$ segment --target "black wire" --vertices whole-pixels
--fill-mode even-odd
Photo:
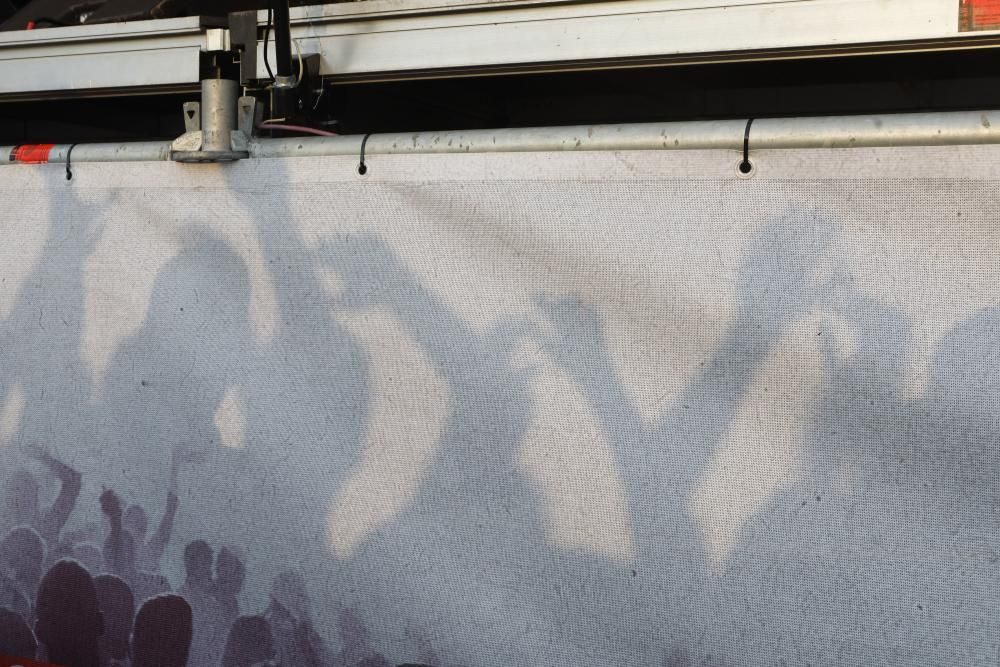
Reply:
[[[751,127],[754,119],[750,118],[747,122],[745,127],[743,149],[743,159],[739,165],[740,172],[747,175],[752,171],[753,167],[749,159],[749,143]]]
[[[72,180],[73,176],[71,166],[71,157],[73,149],[79,144],[73,143],[69,148],[66,155],[66,180]]]
[[[288,0],[271,0],[271,5],[273,12],[272,28],[275,34],[275,52],[276,58],[275,71],[277,76],[290,77],[293,73],[293,63],[290,27],[289,4]]]
[[[366,175],[368,168],[365,162],[365,150],[367,142],[371,135],[371,133],[367,133],[364,137],[361,144],[360,157],[360,161],[358,169],[358,173],[361,175]]]
[[[269,35],[271,28],[273,19],[271,6],[268,7],[267,22],[265,29],[263,54],[265,67],[271,79],[272,83],[276,81],[268,59],[268,47]]]

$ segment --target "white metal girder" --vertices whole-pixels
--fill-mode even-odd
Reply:
[[[958,0],[678,0],[369,0],[293,9],[293,34],[302,52],[320,54],[320,73],[332,81],[360,81],[650,65],[867,53],[972,48],[1000,45],[1000,31],[960,32]],[[0,98],[140,93],[153,90],[197,88],[200,52],[212,48],[198,17],[0,33]],[[258,43],[257,77],[267,77]],[[257,18],[263,27],[267,14],[262,11]]]
[[[0,32],[0,96],[30,97],[42,92],[86,94],[114,90],[118,93],[182,85],[197,85],[199,77],[199,55],[206,45],[206,38],[199,17],[182,18],[53,28],[7,32]]]
[[[635,66],[676,63],[819,56],[836,53],[851,54],[967,48],[998,45],[999,32],[959,32],[959,0],[730,0],[726,2],[707,0],[491,0],[371,0],[292,9],[293,33],[304,52],[321,54],[321,73],[336,80],[378,80],[492,73]],[[258,77],[266,77],[262,55],[258,54]],[[266,22],[266,11],[258,16],[261,26]]]

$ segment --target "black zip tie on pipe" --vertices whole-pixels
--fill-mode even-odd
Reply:
[[[68,181],[72,180],[73,176],[71,168],[71,157],[73,149],[79,144],[71,144],[67,151],[66,158],[66,180]]]
[[[361,175],[365,175],[368,169],[365,163],[365,150],[366,144],[368,140],[372,133],[367,133],[364,137],[361,144],[360,155],[360,160],[358,168],[358,173]]]
[[[745,175],[751,173],[753,166],[749,159],[749,140],[751,127],[754,119],[750,118],[747,122],[745,127],[743,147],[743,158],[738,167],[740,172]]]

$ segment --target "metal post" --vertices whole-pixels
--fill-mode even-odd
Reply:
[[[190,103],[185,105],[185,111],[189,114],[186,119],[188,131],[172,143],[171,159],[181,162],[217,162],[238,160],[248,157],[248,151],[236,149],[232,142],[233,133],[237,130],[237,100],[239,93],[238,82],[227,79],[204,79],[201,83],[202,98],[200,104]]]
[[[202,150],[206,152],[227,152],[231,150],[231,131],[236,130],[236,103],[239,92],[237,81],[225,79],[209,79],[201,81],[201,129],[203,133],[203,141]]]

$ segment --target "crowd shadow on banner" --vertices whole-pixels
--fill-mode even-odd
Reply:
[[[103,232],[102,219],[111,209],[115,199],[82,208],[74,193],[67,191],[51,179],[53,197],[39,206],[49,208],[49,217],[36,252],[25,251],[26,240],[38,234],[38,229],[19,229],[20,219],[13,219],[7,230],[13,237],[10,247],[17,248],[19,256],[8,256],[4,270],[4,281],[19,282],[2,323],[3,342],[0,351],[3,376],[0,380],[1,434],[5,444],[27,446],[39,443],[77,444],[74,431],[89,428],[90,417],[83,398],[87,379],[81,362],[80,337],[85,318],[83,303],[83,266]],[[26,507],[24,516],[8,512],[0,517],[0,528],[9,529],[20,519],[31,521],[36,508]],[[31,496],[29,483],[25,488],[26,496]],[[30,269],[24,264],[36,258]]]
[[[2,278],[11,297],[0,326],[0,448],[4,448],[4,506],[0,516],[0,532],[6,535],[4,551],[11,556],[19,551],[26,560],[34,560],[38,571],[30,585],[23,582],[18,593],[8,584],[3,604],[15,608],[33,604],[39,577],[53,560],[43,561],[46,545],[50,556],[57,552],[64,526],[71,520],[83,480],[77,469],[65,465],[58,459],[92,455],[99,448],[93,441],[93,415],[86,401],[88,378],[81,360],[81,334],[85,320],[83,277],[85,264],[103,232],[103,221],[115,204],[114,194],[102,202],[85,204],[53,176],[47,180],[46,195],[32,214],[10,218],[6,226],[11,242],[6,253]],[[8,559],[7,580],[16,579],[26,563],[12,564]],[[88,528],[75,524],[76,534],[83,540]],[[7,542],[15,533],[21,536],[20,540]],[[25,551],[26,542],[35,544]],[[58,496],[51,489],[60,488]]]
[[[0,369],[0,434],[4,457],[3,509],[0,513],[0,561],[0,605],[29,618],[45,567],[46,546],[55,543],[71,515],[80,489],[80,474],[56,460],[41,455],[34,471],[42,473],[42,480],[18,466],[20,451],[31,451],[35,442],[68,442],[66,421],[79,420],[82,427],[87,428],[89,415],[70,393],[85,382],[79,366],[79,335],[84,319],[82,304],[82,266],[101,233],[100,220],[70,214],[61,226],[45,220],[39,229],[19,229],[20,219],[6,225],[12,246],[37,261],[26,267],[24,257],[8,256],[2,281],[18,282],[16,292],[6,301],[3,321],[0,325]],[[58,198],[70,208],[77,203],[73,195]],[[48,483],[61,488],[61,494],[48,496]],[[23,249],[36,243],[35,253]]]
[[[286,315],[283,339],[268,349],[257,344],[250,318],[251,287],[246,262],[211,216],[192,215],[187,225],[164,220],[123,220],[125,209],[112,209],[119,198],[143,198],[145,193],[78,192],[59,180],[49,182],[50,219],[35,268],[23,279],[5,322],[3,424],[16,424],[9,438],[4,519],[28,524],[26,536],[42,533],[31,555],[19,547],[25,540],[4,539],[0,590],[30,623],[38,620],[33,605],[37,580],[27,587],[19,571],[36,552],[41,572],[62,556],[76,557],[93,573],[112,572],[123,577],[135,595],[135,612],[148,594],[178,589],[194,612],[194,640],[190,665],[218,665],[226,645],[229,627],[242,609],[263,614],[274,634],[273,654],[255,657],[303,665],[334,664],[327,647],[330,624],[317,633],[310,591],[297,571],[330,557],[324,541],[326,497],[315,498],[309,482],[331,479],[330,460],[349,459],[350,452],[318,450],[356,437],[365,415],[356,396],[363,396],[363,373],[336,371],[350,351],[322,321],[333,322],[329,309],[308,301]],[[104,225],[160,224],[176,237],[172,255],[156,275],[140,329],[115,349],[100,392],[91,392],[92,370],[80,347],[85,315],[84,275]],[[325,424],[326,431],[297,443],[294,430],[275,436],[260,426],[297,419],[304,410],[313,420],[297,420],[300,429]],[[113,488],[130,500],[122,538],[121,502],[105,502],[102,487]],[[150,544],[165,535],[169,548],[145,569]],[[354,651],[377,666],[382,659],[370,644],[355,642]],[[146,520],[162,518],[160,526],[147,545]],[[80,633],[66,631],[67,642],[87,643]],[[299,259],[294,244],[272,246]],[[102,513],[113,519],[109,506],[120,507],[110,531]],[[41,503],[33,503],[42,474]],[[61,485],[59,500],[50,509],[49,501]],[[305,283],[300,291],[321,293]],[[231,655],[240,655],[238,636]],[[305,331],[314,332],[312,338],[295,337]],[[59,526],[47,534],[56,514]]]
[[[882,662],[903,664],[928,661],[992,664],[999,650],[988,620],[997,603],[997,465],[996,372],[1000,366],[1000,311],[993,306],[961,321],[942,338],[930,359],[926,386],[914,393],[908,368],[916,356],[912,324],[895,308],[868,298],[849,283],[833,297],[831,306],[851,323],[856,353],[829,363],[806,435],[799,480],[747,523],[732,568],[757,604],[757,625],[751,625],[750,645],[763,652],[766,626],[783,628],[796,642],[786,650],[796,659],[817,662]]]
[[[548,632],[548,622],[581,595],[560,594],[561,589],[586,588],[604,599],[609,566],[580,554],[551,558],[540,523],[537,495],[519,471],[518,446],[531,419],[532,404],[524,376],[511,366],[511,349],[516,341],[515,326],[481,334],[475,332],[415,276],[385,241],[371,233],[333,233],[324,243],[309,246],[302,241],[301,221],[288,213],[299,208],[279,191],[246,200],[264,247],[281,252],[300,267],[287,275],[287,297],[278,298],[282,314],[315,312],[291,347],[292,355],[308,348],[301,339],[316,334],[316,316],[330,318],[330,327],[347,327],[347,340],[365,350],[364,365],[335,374],[337,383],[361,373],[366,379],[358,400],[367,419],[352,457],[341,457],[340,481],[311,508],[327,513],[325,558],[315,568],[314,596],[335,600],[351,599],[357,607],[351,616],[365,619],[371,630],[340,614],[341,645],[352,661],[358,657],[355,645],[361,636],[391,652],[436,664],[468,664],[517,662],[548,650],[540,659],[555,664],[566,659],[574,644]],[[606,614],[591,613],[589,622],[583,614],[576,621],[599,637]],[[315,364],[329,374],[326,345]],[[332,580],[341,585],[325,588],[318,582]],[[338,557],[332,577],[330,550]],[[332,275],[338,284],[331,288],[324,276]],[[378,393],[392,394],[387,406]],[[341,212],[346,227],[352,211]],[[333,228],[342,221],[331,212]]]
[[[511,360],[523,328],[514,322],[478,334],[412,275],[383,239],[367,234],[325,248],[324,255],[342,276],[346,286],[340,301],[343,310],[386,309],[425,353],[450,388],[448,416],[418,488],[406,507],[365,541],[354,558],[383,565],[367,583],[373,589],[405,591],[404,613],[436,620],[434,630],[443,644],[470,665],[488,654],[490,663],[507,664],[524,660],[528,656],[549,664],[585,660],[610,644],[622,648],[637,638],[629,620],[638,613],[628,595],[629,568],[582,551],[563,551],[553,547],[544,528],[544,508],[539,493],[523,469],[521,447],[535,410],[528,371],[515,367]],[[393,613],[391,606],[382,612],[388,622]]]
[[[616,376],[601,320],[578,299],[542,300],[558,331],[554,353],[577,377],[613,437],[632,499],[641,568],[659,573],[647,590],[649,614],[668,599],[675,619],[662,618],[665,628],[680,627],[702,642],[678,639],[674,648],[665,647],[667,665],[716,664],[722,660],[780,664],[909,663],[960,658],[972,664],[991,664],[998,649],[987,619],[997,603],[996,481],[998,422],[995,418],[1000,310],[993,306],[960,322],[936,345],[925,389],[913,392],[909,370],[916,355],[910,319],[898,308],[872,298],[846,268],[837,223],[794,213],[758,232],[743,262],[739,310],[725,336],[682,394],[653,427],[644,429]]]
[[[54,177],[49,236],[4,321],[2,421],[16,466],[41,471],[23,452],[40,443],[79,473],[70,520],[51,535],[51,512],[29,506],[19,518],[39,529],[50,554],[71,554],[92,569],[115,570],[138,590],[161,574],[194,610],[195,667],[218,664],[228,654],[302,665],[376,665],[415,659],[436,665],[595,664],[693,665],[934,661],[987,662],[997,651],[989,621],[996,606],[996,408],[1000,310],[991,307],[960,322],[937,344],[923,392],[906,388],[915,343],[907,314],[870,296],[846,267],[838,224],[806,210],[760,225],[742,259],[735,312],[711,353],[655,420],[641,419],[612,356],[605,317],[581,295],[537,293],[537,319],[514,319],[475,330],[404,262],[388,233],[336,231],[353,213],[330,211],[331,235],[308,242],[289,189],[232,190],[238,219],[222,221],[258,242],[276,305],[265,337],[253,317],[254,277],[247,261],[212,215],[181,225],[178,251],[157,274],[143,326],[114,352],[98,403],[88,401],[90,376],[81,349],[85,266],[121,192],[95,205]],[[626,561],[552,540],[544,491],[524,470],[524,443],[539,415],[536,368],[515,362],[524,343],[536,346],[582,393],[613,451],[614,475],[622,480],[633,551]],[[161,571],[124,571],[111,560],[101,487],[111,487],[158,519],[177,509]],[[26,588],[19,560],[4,554],[0,592]],[[229,626],[271,632],[271,642],[239,642],[222,652]],[[188,456],[172,476],[179,446]],[[589,481],[561,479],[570,490]]]
[[[613,445],[621,475],[626,484],[637,545],[636,566],[641,578],[639,614],[626,620],[640,625],[667,665],[739,663],[746,648],[726,636],[747,621],[741,608],[732,606],[725,583],[719,580],[721,559],[714,551],[713,530],[744,504],[753,506],[750,498],[728,502],[734,486],[767,485],[771,479],[752,479],[756,467],[750,457],[765,455],[766,443],[740,443],[736,461],[723,462],[723,470],[735,465],[706,490],[703,486],[727,439],[743,440],[748,434],[731,432],[742,407],[759,387],[754,385],[770,355],[780,354],[785,332],[814,308],[817,295],[813,273],[816,260],[829,248],[831,229],[822,223],[790,217],[763,226],[749,244],[740,271],[736,311],[713,349],[688,380],[683,390],[649,423],[643,420],[622,382],[611,353],[602,318],[580,298],[539,298],[539,305],[556,331],[546,342],[546,348],[583,388]],[[756,614],[754,602],[747,600],[749,616]]]

